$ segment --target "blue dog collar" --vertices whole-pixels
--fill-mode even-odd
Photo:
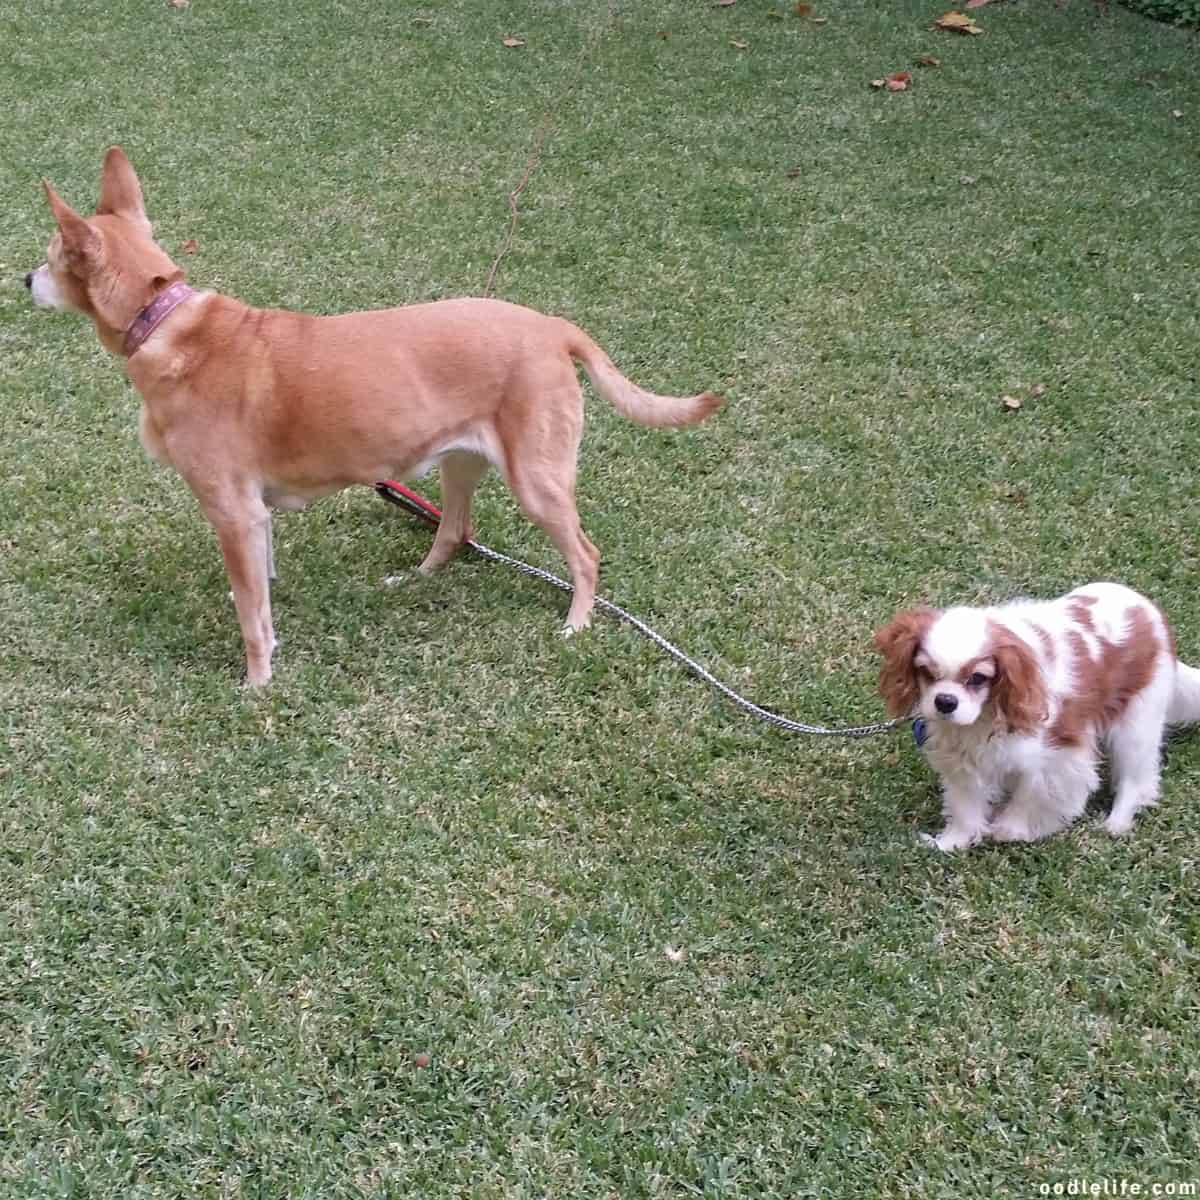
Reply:
[[[912,730],[913,737],[917,747],[921,750],[928,738],[928,732],[925,720],[920,717],[913,719]]]

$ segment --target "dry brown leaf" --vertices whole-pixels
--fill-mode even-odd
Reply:
[[[906,71],[902,71],[893,74],[887,77],[886,84],[889,91],[902,91],[907,89],[912,77],[910,72]]]
[[[1030,389],[1030,395],[1035,398],[1041,396],[1045,393],[1046,389],[1044,384],[1039,383]]]
[[[1011,410],[1017,410],[1021,409],[1023,403],[1020,398],[1010,395],[1006,395],[1002,397],[1002,403],[1005,408]]]
[[[800,17],[806,17],[810,15],[813,7],[807,3],[796,3],[793,10],[795,14]]]
[[[919,57],[916,60],[917,65],[929,67],[937,67],[941,65],[939,59],[932,55],[927,54]]]
[[[189,7],[190,0],[169,0],[169,6],[176,9],[184,9]]]
[[[502,38],[502,44],[507,47],[521,47],[525,45],[525,40],[511,35]]]
[[[731,46],[740,50],[744,50],[749,48],[749,43],[735,39],[730,41]]]
[[[756,1056],[746,1047],[742,1046],[738,1051],[738,1058],[743,1064],[753,1070],[757,1070],[761,1069],[762,1064],[760,1059]]]
[[[656,36],[660,39],[667,40],[671,37],[669,31],[663,30],[658,31]]]
[[[993,483],[990,490],[996,498],[1018,507],[1023,507],[1027,504],[1028,498],[1027,492],[1020,488],[1007,483]]]
[[[815,25],[823,25],[829,22],[829,17],[819,16],[821,17],[812,17],[811,23]]]
[[[189,238],[182,243],[180,247],[180,251],[185,254],[194,254],[198,251],[199,247],[198,241],[193,238]]]
[[[789,169],[785,173],[786,177],[792,178],[799,177],[805,173],[802,167],[794,167]]]
[[[965,34],[979,34],[983,32],[976,24],[973,18],[967,16],[955,10],[951,10],[935,21],[935,26],[940,28]]]

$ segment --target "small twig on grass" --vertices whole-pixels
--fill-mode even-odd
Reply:
[[[543,114],[523,171],[517,184],[508,196],[510,219],[506,233],[488,275],[483,291],[484,298],[490,296],[500,264],[514,242],[519,220],[519,199],[540,162],[541,155],[546,143],[556,127],[556,115],[577,86],[583,69],[615,15],[617,0],[608,0],[606,15],[595,26],[580,55],[570,81]]]

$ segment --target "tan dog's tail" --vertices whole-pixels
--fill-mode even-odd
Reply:
[[[602,349],[589,337],[575,326],[570,326],[571,334],[567,347],[571,356],[582,363],[596,391],[623,415],[643,425],[653,427],[677,427],[701,422],[723,403],[723,398],[710,392],[688,397],[663,396],[646,391],[622,375]]]

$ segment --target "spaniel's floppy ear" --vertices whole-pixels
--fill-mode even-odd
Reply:
[[[875,633],[875,646],[884,659],[879,678],[879,691],[891,716],[908,717],[920,697],[920,682],[913,661],[922,641],[939,614],[935,610],[924,607],[898,613],[890,622]]]
[[[1005,627],[993,625],[990,651],[998,669],[990,690],[990,699],[1000,720],[1010,733],[1034,733],[1048,717],[1048,695],[1046,685],[1035,654],[1030,646]]]

